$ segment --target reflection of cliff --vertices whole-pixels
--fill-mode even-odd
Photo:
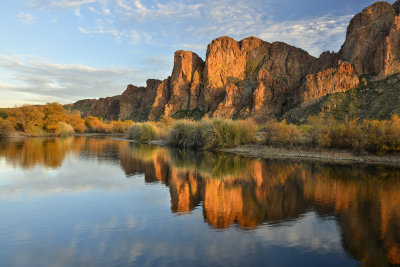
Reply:
[[[119,162],[126,175],[143,174],[147,183],[160,182],[169,187],[171,198],[171,211],[181,214],[189,212],[197,206],[202,205],[205,222],[216,228],[226,228],[235,224],[243,228],[256,227],[264,223],[275,224],[290,220],[294,220],[311,210],[322,216],[334,216],[340,226],[344,247],[353,257],[367,265],[381,265],[385,262],[400,265],[400,170],[388,167],[332,166],[324,164],[302,163],[291,163],[246,159],[242,157],[199,152],[185,152],[127,142],[97,138],[69,138],[65,139],[31,139],[18,143],[0,144],[0,156],[18,166],[29,168],[39,165],[59,167],[68,154],[94,158],[106,162]]]
[[[344,246],[355,258],[368,265],[372,265],[384,262],[400,264],[400,170],[383,167],[367,167],[333,166],[320,164],[267,162],[231,156],[220,156],[213,154],[175,151],[170,152],[166,149],[158,149],[146,147],[136,147],[137,151],[131,151],[131,160],[140,162],[147,181],[160,181],[169,186],[171,195],[171,211],[176,212],[188,212],[201,202],[205,220],[214,228],[225,228],[235,224],[243,228],[254,227],[264,223],[272,224],[299,218],[304,213],[313,210],[322,216],[335,216],[342,230]],[[155,171],[149,172],[149,167]]]

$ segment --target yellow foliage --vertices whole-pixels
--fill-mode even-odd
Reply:
[[[88,127],[89,131],[89,132],[100,133],[111,133],[112,131],[112,126],[109,124],[107,124],[95,117],[90,116],[85,119],[85,125]]]
[[[3,138],[8,137],[12,131],[12,126],[11,122],[2,118],[0,118],[0,139]]]
[[[69,116],[68,114],[67,120],[68,124],[70,124],[73,128],[76,133],[81,133],[85,132],[87,128],[86,127],[84,120],[81,118],[80,114],[70,114]]]
[[[301,142],[301,131],[296,125],[287,123],[286,120],[279,122],[275,119],[271,119],[259,130],[265,135],[265,143],[269,145],[282,145],[286,146],[287,145],[292,146]]]
[[[111,121],[110,123],[112,130],[113,133],[123,133],[127,132],[127,131],[134,123],[134,122],[130,120],[124,121],[117,120],[119,121]]]

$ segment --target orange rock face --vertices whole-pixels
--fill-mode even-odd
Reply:
[[[385,77],[391,74],[400,72],[399,49],[400,40],[399,31],[399,19],[398,15],[399,5],[397,1],[393,6],[386,2],[378,2],[366,8],[352,19],[348,28],[347,33],[346,40],[339,53],[341,57],[353,64],[357,74],[370,74]]]
[[[266,70],[262,70],[258,72],[257,81],[257,86],[253,94],[253,109],[252,111],[254,116],[261,117],[265,115],[272,114],[276,111],[276,106],[281,107],[283,103],[277,103],[278,98],[274,97],[278,94],[286,91],[287,85],[284,81],[271,74]]]
[[[156,96],[153,104],[151,108],[148,120],[152,121],[156,121],[157,120],[164,114],[165,108],[165,107],[169,101],[171,92],[170,91],[170,76],[169,78],[165,80],[157,87]]]
[[[208,45],[205,62],[196,53],[180,50],[175,53],[173,70],[170,78],[163,81],[149,80],[146,87],[129,86],[121,96],[96,100],[84,100],[68,106],[68,109],[82,110],[84,116],[90,115],[99,116],[110,119],[158,120],[162,115],[173,116],[179,111],[187,111],[198,109],[211,117],[238,118],[253,116],[259,118],[265,118],[282,113],[297,104],[322,96],[352,89],[359,85],[358,75],[366,74],[383,78],[400,72],[400,0],[391,5],[386,2],[378,2],[366,8],[351,20],[347,30],[346,39],[339,53],[323,52],[318,59],[310,55],[306,51],[281,42],[269,43],[254,37],[249,37],[239,41],[226,36],[215,39]]]
[[[250,37],[238,42],[228,37],[222,37],[214,40],[208,47],[204,75],[204,97],[208,114],[218,117],[225,117],[232,118],[250,115],[251,108],[261,114],[261,112],[279,113],[293,99],[284,99],[283,96],[294,92],[304,76],[313,71],[318,64],[318,60],[301,49],[279,42],[271,44],[254,37]]]
[[[197,106],[197,100],[199,96],[202,75],[204,62],[197,54],[190,52],[180,50],[180,51],[175,52],[174,61],[174,68],[171,77],[170,85],[171,95],[168,103],[165,108],[165,116],[173,116],[177,111],[193,109]]]
[[[324,95],[339,92],[343,92],[355,88],[359,86],[359,79],[355,72],[353,66],[347,62],[342,62],[340,61],[337,68],[332,68],[322,71],[315,74],[311,74],[306,76],[306,80],[303,86],[301,87],[299,101],[304,102]]]

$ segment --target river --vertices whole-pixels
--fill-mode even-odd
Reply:
[[[117,265],[156,266],[356,266],[362,263],[369,266],[387,266],[400,264],[400,169],[395,167],[329,164],[317,162],[251,159],[223,153],[183,151],[169,148],[139,144],[108,137],[69,137],[65,138],[37,138],[0,143],[0,261],[2,266],[113,266]]]

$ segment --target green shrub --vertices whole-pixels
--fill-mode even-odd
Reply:
[[[0,118],[4,119],[5,121],[8,117],[9,116],[7,111],[5,110],[7,109],[0,109]]]
[[[203,148],[207,146],[213,146],[213,144],[208,143],[213,141],[212,135],[214,135],[212,123],[207,121],[199,122],[189,121],[179,121],[174,124],[167,137],[167,143],[172,146],[184,148],[190,148],[194,149]]]
[[[208,149],[232,147],[250,143],[254,141],[257,127],[254,122],[250,120],[235,121],[222,119],[215,119],[211,120],[205,120],[197,122],[184,120],[176,122],[170,132],[167,138],[167,142],[172,146],[185,148],[204,149]]]
[[[154,126],[149,123],[137,123],[139,124],[134,124],[129,130],[128,134],[130,139],[138,141],[149,141],[158,139],[158,135],[157,131]]]
[[[295,145],[300,144],[302,135],[302,133],[298,126],[291,124],[287,124],[286,120],[279,122],[273,118],[267,122],[262,128],[261,126],[260,132],[262,132],[264,136],[264,140],[265,144],[270,145],[287,146],[291,146]]]
[[[357,153],[364,153],[366,152],[381,155],[392,152],[396,152],[400,151],[400,118],[396,115],[392,116],[391,121],[365,120],[361,122],[357,118],[352,120],[346,119],[342,122],[333,119],[320,114],[321,115],[310,117],[308,120],[308,133],[314,146],[321,147],[345,149],[352,150]]]
[[[216,147],[234,147],[246,144],[252,143],[255,138],[257,128],[254,122],[250,120],[245,120],[237,121],[222,119],[212,119],[216,140]]]
[[[127,132],[129,128],[133,125],[133,121],[129,120],[123,121],[119,120],[117,121],[111,121],[110,123],[112,130],[111,128],[112,133],[123,133]]]
[[[73,135],[75,134],[74,127],[69,124],[62,122],[60,122],[59,131],[58,129],[57,135],[64,136],[62,137]]]
[[[178,111],[172,116],[174,120],[175,119],[180,120],[184,119],[197,120],[197,121],[202,119],[204,117],[205,113],[205,112],[197,108],[196,108],[192,110],[182,110]]]

